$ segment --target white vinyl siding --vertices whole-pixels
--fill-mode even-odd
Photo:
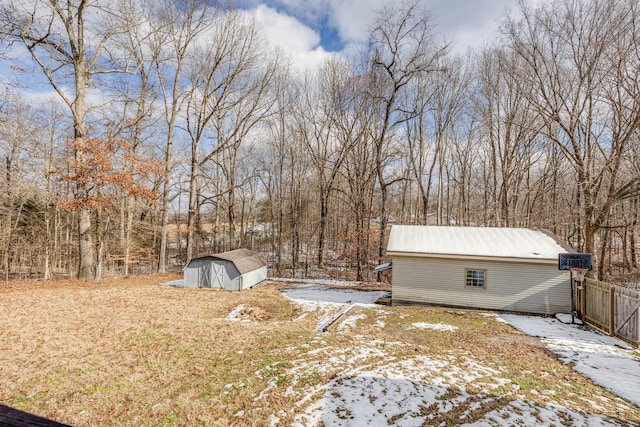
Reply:
[[[228,261],[216,260],[215,263],[224,267],[221,272],[221,276],[218,283],[222,283],[222,289],[235,291],[240,290],[241,276],[237,269],[232,262]]]
[[[190,288],[195,288],[199,287],[199,274],[200,270],[199,268],[200,264],[200,260],[193,260],[184,270],[184,286]]]
[[[394,303],[422,303],[546,314],[570,311],[570,285],[568,272],[558,271],[557,265],[507,261],[491,261],[401,256],[397,255],[393,257],[393,274],[392,297]],[[466,270],[485,270],[486,288],[466,286]]]
[[[242,290],[247,289],[261,283],[267,279],[267,266],[245,273],[241,276],[240,289]]]

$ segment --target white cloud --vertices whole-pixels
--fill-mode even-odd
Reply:
[[[336,27],[341,37],[347,44],[361,42],[365,41],[367,37],[367,32],[375,17],[377,11],[387,3],[383,0],[354,0],[346,2],[338,0],[332,0],[332,9],[333,15],[330,20]]]
[[[441,34],[443,39],[455,42],[456,49],[463,51],[470,47],[478,47],[484,42],[493,38],[498,27],[498,22],[507,8],[517,6],[513,0],[458,0],[454,3],[448,0],[420,0],[420,6],[430,14],[436,25],[435,31]],[[385,0],[353,0],[347,1],[331,0],[331,13],[330,22],[334,24],[346,44],[361,42],[367,38],[367,31],[376,17],[376,12],[386,5]]]
[[[320,44],[320,37],[318,33],[291,16],[279,12],[272,8],[265,5],[260,5],[254,11],[257,20],[261,25],[267,40],[272,47],[278,48],[288,55],[292,60],[294,65],[300,70],[317,68],[323,62],[333,55],[325,50]]]
[[[459,51],[481,46],[485,42],[489,42],[495,38],[499,20],[508,8],[518,6],[513,0],[458,0],[454,7],[449,0],[433,0],[426,4],[438,25],[437,29],[446,39],[455,42],[455,48]]]
[[[246,8],[252,9],[264,5],[279,11],[286,11],[286,13],[304,22],[311,23],[319,21],[322,17],[328,13],[329,0],[240,0],[239,3],[244,4]]]
[[[285,25],[289,35],[294,34],[291,22],[287,23],[287,18],[315,34],[313,46],[308,48],[308,52],[316,48],[320,36],[312,28],[318,29],[323,21],[336,29],[347,52],[354,52],[356,46],[366,40],[368,30],[375,19],[377,11],[389,3],[385,0],[245,0],[258,10],[267,11],[271,14],[278,14],[278,19],[269,20],[269,26]],[[458,0],[454,2],[447,0],[420,0],[419,5],[430,13],[437,25],[436,30],[443,38],[454,42],[456,50],[461,51],[479,46],[495,38],[499,20],[507,9],[517,9],[517,3],[512,0]],[[280,31],[271,27],[266,30],[276,36]],[[308,42],[307,35],[301,32],[303,39],[296,42]],[[541,0],[528,0],[534,4]],[[300,54],[302,50],[295,50]]]
[[[256,18],[262,25],[267,38],[271,45],[276,46],[291,52],[301,52],[313,50],[319,46],[320,41],[320,37],[317,33],[294,18],[279,12],[265,5],[260,5],[255,10]]]

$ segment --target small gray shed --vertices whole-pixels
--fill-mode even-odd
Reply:
[[[544,232],[519,228],[430,226],[393,225],[391,230],[386,254],[392,258],[392,304],[427,304],[501,310],[545,314],[551,314],[559,312],[569,313],[571,308],[570,276],[568,272],[558,270],[558,255],[572,250]]]
[[[230,251],[192,259],[184,269],[184,288],[215,288],[235,291],[247,289],[259,284],[267,279],[267,263],[259,253],[246,249],[238,249]]]

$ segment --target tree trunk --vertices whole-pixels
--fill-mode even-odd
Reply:
[[[87,281],[93,279],[94,275],[94,257],[91,233],[91,211],[88,209],[80,209],[78,213],[78,225],[79,247],[79,263],[77,276],[79,280]]]
[[[590,222],[584,223],[584,252],[594,254],[595,246],[595,236],[599,228],[594,227]],[[604,260],[603,257],[596,260],[598,277],[595,278],[601,280],[604,267],[602,264]],[[606,244],[603,240],[603,246]]]
[[[601,241],[600,252],[598,255],[597,268],[598,280],[604,280],[605,276],[605,269],[606,263],[605,261],[608,247],[610,242],[609,241],[610,229],[606,228],[604,231]]]
[[[198,147],[196,145],[193,149],[189,185],[189,191],[188,214],[187,223],[186,254],[186,262],[189,262],[193,258],[194,235],[197,211],[198,210],[197,203],[197,196],[198,192],[197,187],[197,176],[199,172],[199,164],[197,154]]]
[[[172,95],[167,126],[167,135],[164,156],[164,169],[162,185],[161,231],[159,256],[158,261],[158,273],[165,273],[166,269],[168,238],[169,212],[171,180],[171,166],[175,128],[178,115],[180,94],[179,87],[179,82],[181,77],[184,55],[178,55],[176,67],[176,72],[173,80]]]
[[[328,212],[328,202],[327,198],[323,195],[320,200],[321,204],[320,213],[319,227],[318,248],[318,268],[323,270],[324,266],[324,261],[325,239],[326,228]]]
[[[124,260],[124,275],[128,277],[130,273],[131,251],[131,238],[133,223],[133,209],[131,201],[131,197],[126,197],[127,203],[125,233]]]
[[[388,222],[387,204],[388,196],[388,185],[381,185],[380,204],[380,225],[378,251],[377,257],[378,264],[381,264],[386,252],[385,248],[386,230]],[[383,281],[382,280],[382,272],[378,271],[376,280],[379,282]]]
[[[639,197],[632,198],[632,223],[630,229],[630,234],[629,238],[630,244],[630,254],[631,264],[633,268],[638,268],[638,258],[636,246],[637,245],[636,230],[638,226],[638,211],[639,207],[638,205]]]
[[[166,272],[167,246],[169,215],[169,200],[170,178],[170,167],[172,146],[172,142],[168,141],[166,146],[164,170],[162,196],[161,219],[160,246],[158,258],[158,273],[162,274]]]
[[[233,177],[229,177],[230,181],[230,186],[228,192],[227,221],[228,219],[228,240],[229,238],[230,249],[237,249],[236,229],[235,200],[235,191],[233,187],[234,183],[233,181]]]
[[[96,213],[96,222],[95,226],[96,230],[97,250],[97,259],[95,271],[95,279],[100,282],[103,278],[103,269],[104,247],[104,239],[102,210],[98,209]]]

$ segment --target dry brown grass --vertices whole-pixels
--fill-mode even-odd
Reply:
[[[248,403],[241,389],[230,393],[223,386],[246,377],[250,395],[254,389],[253,372],[272,359],[272,351],[300,340],[305,341],[309,332],[302,323],[285,328],[273,328],[273,324],[292,319],[294,307],[273,288],[239,293],[168,288],[125,281],[90,285],[72,282],[30,287],[21,286],[0,292],[0,376],[3,380],[0,399],[5,404],[76,425],[144,425],[229,424],[228,417]],[[240,303],[261,314],[262,322],[229,322],[225,317]]]
[[[544,405],[550,400],[540,390],[553,390],[553,399],[568,408],[581,409],[585,399],[599,398],[601,415],[640,421],[640,409],[627,404],[560,363],[536,340],[529,340],[506,325],[478,313],[419,307],[355,308],[354,313],[364,314],[355,328],[337,332],[335,324],[326,335],[314,332],[319,315],[312,313],[299,322],[295,306],[272,285],[243,292],[179,289],[154,285],[169,278],[156,276],[90,284],[75,282],[26,284],[0,289],[0,403],[77,426],[116,425],[153,425],[260,426],[268,424],[269,415],[279,412],[280,425],[289,425],[295,415],[296,403],[305,388],[325,383],[347,366],[337,366],[322,370],[307,370],[295,377],[288,372],[301,364],[323,364],[327,354],[348,352],[364,338],[384,342],[403,341],[404,346],[384,346],[387,352],[398,359],[418,354],[446,357],[463,365],[467,355],[501,371],[511,382],[510,386],[494,390],[494,405],[514,396],[513,385],[529,400]],[[461,328],[454,334],[407,328],[413,322],[443,322]],[[228,313],[243,304],[242,321],[227,321]],[[439,422],[455,422],[456,411],[438,416]],[[357,363],[385,363],[372,357]],[[384,327],[375,322],[383,315]],[[294,393],[284,393],[291,386]],[[474,391],[471,383],[466,392]]]

